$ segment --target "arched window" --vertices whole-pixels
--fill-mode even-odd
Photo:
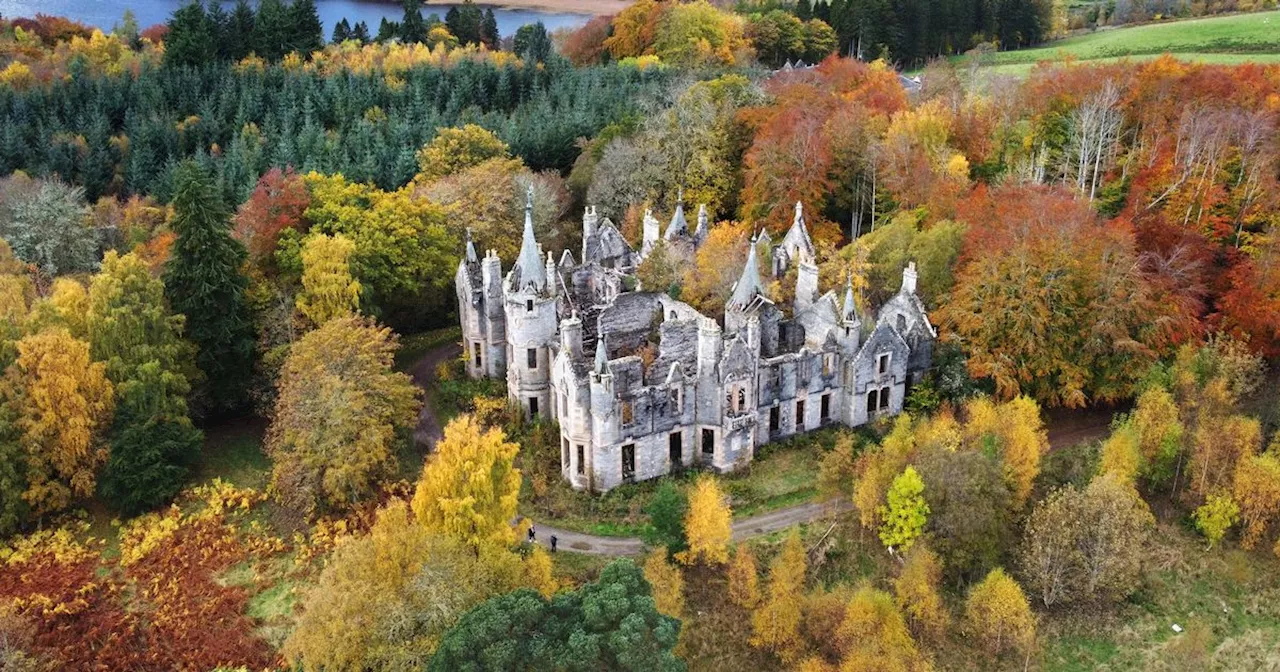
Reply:
[[[738,394],[738,412],[740,413],[745,411],[746,402],[745,401],[745,390],[739,387]]]

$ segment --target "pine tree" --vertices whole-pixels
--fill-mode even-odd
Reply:
[[[198,66],[214,59],[217,52],[215,28],[206,13],[203,3],[198,0],[193,0],[174,12],[167,24],[169,29],[165,41],[165,64],[179,66]]]
[[[254,42],[257,55],[270,61],[277,61],[288,51],[291,34],[291,23],[288,9],[284,6],[281,0],[260,0],[255,21]]]
[[[358,41],[362,44],[368,44],[371,40],[371,35],[367,23],[364,21],[360,21],[353,27],[350,38]]]
[[[686,495],[680,487],[669,481],[663,481],[645,510],[650,517],[650,532],[646,537],[646,542],[655,546],[664,546],[673,555],[685,550],[687,546],[685,536],[684,521],[688,506]]]
[[[189,161],[179,166],[176,174],[173,203],[174,215],[170,228],[177,236],[165,269],[164,284],[174,311],[186,316],[187,335],[198,348],[197,365],[204,374],[211,403],[220,410],[230,410],[243,405],[254,352],[254,334],[245,296],[247,281],[240,270],[246,254],[243,246],[230,235],[229,220],[225,206],[214,192],[212,180],[194,163]]]
[[[399,23],[390,21],[386,17],[382,17],[378,32],[375,38],[375,42],[382,43],[398,38],[399,34]]]
[[[332,35],[331,43],[340,44],[345,41],[352,38],[352,30],[347,19],[344,16],[335,26]]]
[[[486,8],[482,27],[482,41],[491,49],[497,49],[501,42],[501,38],[496,20],[496,16],[492,7]]]
[[[254,41],[255,31],[255,13],[248,0],[238,0],[230,15],[226,32],[223,38],[225,43],[227,56],[234,61],[240,61],[256,49]]]
[[[399,27],[399,35],[402,43],[409,44],[425,42],[427,31],[421,12],[421,0],[403,0],[403,7],[404,12]]]
[[[294,0],[288,11],[290,30],[289,50],[297,52],[304,57],[309,57],[312,52],[322,49],[324,44],[323,29],[314,0]]]

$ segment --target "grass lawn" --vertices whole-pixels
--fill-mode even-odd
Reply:
[[[205,429],[205,440],[200,460],[194,470],[192,483],[199,484],[218,478],[228,481],[239,487],[249,487],[260,490],[266,486],[270,476],[271,464],[263,449],[267,421],[257,418],[247,417],[231,420]]]
[[[1183,59],[1206,63],[1233,64],[1247,62],[1280,63],[1280,11],[1265,12],[1168,22],[1100,30],[1055,41],[1036,48],[999,52],[989,56],[990,67],[997,72],[1024,74],[1036,63],[1043,61],[1061,61],[1071,57],[1079,61],[1104,62],[1130,57],[1137,61],[1152,58],[1164,53],[1171,53]]]
[[[820,460],[840,436],[853,433],[842,429],[828,429],[788,440],[766,445],[746,469],[717,477],[730,500],[735,517],[746,517],[813,500],[820,496],[816,484]],[[648,526],[648,515],[643,512],[662,483],[673,482],[687,490],[703,471],[687,470],[678,474],[639,483],[621,486],[601,495],[574,491],[559,480],[541,487],[541,496],[528,480],[521,496],[521,514],[537,520],[553,520],[556,526],[575,531],[603,536],[643,536]]]

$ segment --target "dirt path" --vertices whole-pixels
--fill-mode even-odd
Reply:
[[[851,502],[818,501],[800,504],[733,521],[732,532],[734,542],[765,535],[800,524],[818,520],[852,509]],[[1097,408],[1081,410],[1051,410],[1046,415],[1050,451],[1106,436],[1115,408]],[[549,547],[551,536],[557,537],[557,549],[605,556],[629,556],[644,553],[644,542],[638,538],[597,536],[558,528],[535,520],[537,544]],[[431,350],[409,370],[416,384],[428,391],[437,363],[459,355],[460,346],[453,344]],[[426,399],[413,436],[419,445],[430,447],[441,437],[441,429],[433,411],[431,401]]]
[[[438,364],[458,356],[461,352],[461,346],[455,342],[430,350],[410,368],[409,373],[415,384],[422,388],[425,394],[429,394],[430,387],[429,383],[435,378],[435,371]],[[428,450],[442,437],[442,428],[435,414],[431,398],[425,398],[413,435],[416,447]]]

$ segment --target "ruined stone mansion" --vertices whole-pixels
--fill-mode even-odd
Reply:
[[[695,228],[690,229],[681,202],[663,233],[657,220],[645,213],[642,250],[634,251],[611,221],[586,208],[580,260],[566,249],[557,260],[536,242],[530,206],[526,207],[522,247],[513,267],[503,276],[501,261],[492,250],[480,257],[469,237],[455,279],[469,376],[506,378],[509,398],[531,416],[549,417],[560,423],[562,476],[575,488],[601,492],[621,484],[653,478],[688,466],[728,471],[751,460],[758,445],[835,423],[856,427],[876,417],[900,412],[908,389],[930,366],[935,331],[916,292],[915,264],[905,267],[901,290],[881,307],[874,320],[858,312],[851,285],[820,295],[814,248],[799,203],[790,229],[776,246],[765,234],[753,241],[744,268],[726,303],[722,324],[665,293],[638,286],[634,269],[661,239],[676,256],[688,260],[709,234],[705,208],[700,209]],[[790,319],[768,296],[765,279],[783,279],[795,268],[795,299]],[[760,257],[772,258],[771,268],[760,269]]]

